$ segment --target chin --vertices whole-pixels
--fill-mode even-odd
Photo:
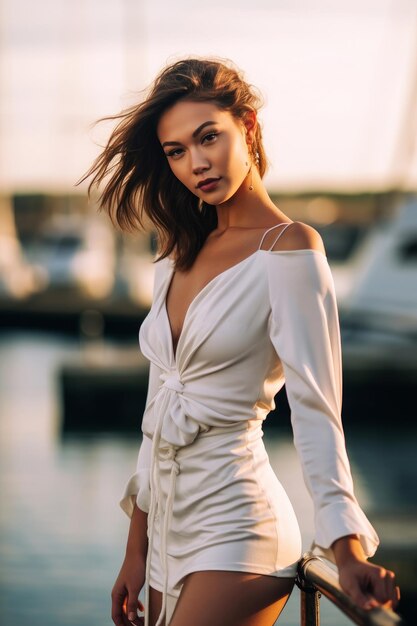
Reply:
[[[221,204],[226,202],[232,199],[235,195],[237,191],[237,189],[223,196],[216,204]]]
[[[225,202],[226,202],[228,198],[223,194],[224,195],[217,195],[213,193],[209,194],[205,194],[199,197],[202,202],[204,202],[209,205],[215,206],[220,205]]]

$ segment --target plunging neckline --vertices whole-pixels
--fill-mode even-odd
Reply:
[[[172,259],[167,257],[170,263],[169,270],[169,274],[163,296],[162,304],[167,324],[167,327],[170,340],[170,349],[174,363],[177,363],[177,358],[178,348],[184,332],[190,311],[200,298],[204,297],[205,293],[213,284],[218,279],[252,259],[260,252],[269,253],[276,255],[280,255],[309,252],[310,253],[317,253],[326,259],[328,257],[320,251],[315,249],[301,249],[277,251],[259,248],[240,261],[222,271],[209,280],[190,302],[185,314],[180,332],[174,350],[174,345],[172,333],[172,329],[167,308],[167,296],[172,283],[173,277],[175,272]]]
[[[227,268],[216,275],[205,284],[189,303],[183,321],[180,333],[179,333],[175,348],[172,333],[172,329],[167,308],[167,296],[170,289],[175,271],[172,264],[172,260],[170,258],[170,272],[165,291],[163,295],[163,307],[167,323],[170,339],[171,352],[173,357],[174,362],[176,362],[176,358],[180,341],[191,309],[199,298],[204,296],[205,291],[218,279],[230,271],[240,266],[254,257],[259,252],[265,252],[268,250],[258,249],[240,261]]]

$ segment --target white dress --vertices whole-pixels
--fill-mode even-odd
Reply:
[[[339,319],[333,279],[326,255],[313,249],[276,251],[260,249],[268,228],[254,253],[216,276],[196,296],[187,310],[175,357],[166,306],[166,296],[174,270],[173,261],[167,257],[156,264],[153,304],[139,331],[140,349],[150,362],[149,390],[142,422],[143,439],[139,451],[136,471],[127,483],[120,505],[130,518],[135,504],[148,514],[148,548],[145,590],[148,599],[149,585],[164,593],[159,625],[167,609],[167,599],[178,599],[185,575],[203,570],[228,570],[294,578],[302,550],[300,531],[292,504],[272,468],[263,443],[262,422],[274,407],[274,397],[285,383],[290,408],[294,442],[315,510],[315,545],[327,549],[339,536],[358,534],[367,557],[374,555],[380,539],[355,498],[341,420],[342,370]],[[149,624],[147,600],[144,626]]]

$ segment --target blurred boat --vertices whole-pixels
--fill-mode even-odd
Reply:
[[[369,336],[369,342],[383,342],[384,335],[390,345],[392,341],[389,336],[395,335],[399,341],[417,341],[417,196],[410,196],[405,199],[403,204],[397,207],[389,218],[376,225],[356,251],[355,260],[356,276],[349,297],[344,300],[342,307],[344,326],[344,338],[347,343],[353,342],[357,336]]]
[[[377,224],[356,251],[353,265],[356,274],[350,294],[339,307],[341,328],[344,386],[343,404],[347,422],[355,421],[360,415],[368,425],[392,421],[392,415],[398,416],[403,424],[409,417],[412,424],[413,409],[417,384],[417,197],[409,194],[393,212],[390,217]]]
[[[22,291],[17,289],[22,272],[15,271],[15,256],[6,255],[7,250],[4,243],[0,248],[8,259],[5,276],[13,276],[14,291],[7,289],[8,283],[0,277],[0,318],[3,326],[40,328],[78,332],[80,320],[84,311],[92,309],[99,311],[106,320],[106,331],[113,327],[119,333],[135,333],[140,321],[146,314],[150,290],[149,285],[154,270],[149,254],[127,259],[123,251],[117,250],[115,234],[107,222],[95,215],[65,214],[54,214],[23,246],[16,237],[25,266],[42,277],[42,281],[38,280],[36,289]],[[22,294],[18,299],[16,293]]]
[[[42,267],[46,276],[43,291],[53,290],[58,294],[66,293],[70,295],[77,289],[73,267],[74,260],[83,247],[84,241],[83,224],[72,216],[55,216],[55,218],[46,223],[40,232],[30,243],[26,245],[24,251],[26,260],[33,266]]]

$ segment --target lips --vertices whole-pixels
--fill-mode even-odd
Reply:
[[[198,183],[197,188],[201,188],[207,186],[212,183],[216,182],[221,179],[220,178],[220,177],[218,178],[208,178]]]

